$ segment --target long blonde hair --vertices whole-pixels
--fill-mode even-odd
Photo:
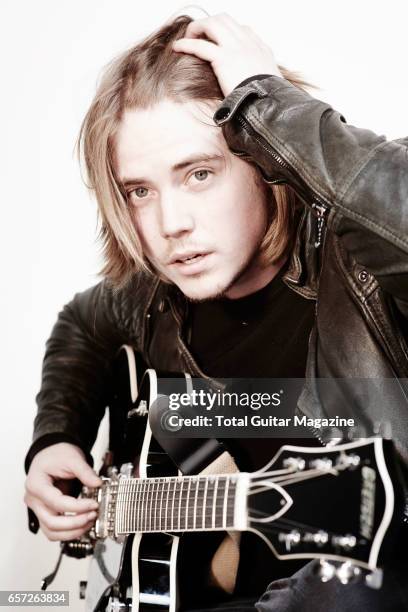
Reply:
[[[125,110],[148,107],[165,98],[179,103],[187,100],[208,101],[221,101],[224,97],[210,64],[192,55],[178,54],[172,51],[172,41],[182,37],[192,18],[181,15],[124,53],[108,65],[104,72],[95,96],[81,126],[78,142],[78,152],[86,173],[88,187],[94,192],[98,203],[100,226],[99,237],[103,244],[104,267],[100,272],[118,288],[126,283],[138,270],[153,273],[143,255],[142,249],[125,195],[115,175],[114,162],[114,139]],[[260,247],[265,261],[276,262],[290,250],[293,238],[295,210],[298,204],[297,197],[288,186],[274,185],[270,189],[271,199],[270,224]],[[284,77],[300,88],[306,85],[297,75],[281,67]]]

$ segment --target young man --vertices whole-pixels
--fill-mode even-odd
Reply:
[[[309,416],[335,416],[341,403],[348,402],[352,413],[372,431],[384,422],[384,405],[391,405],[385,416],[402,459],[408,460],[407,403],[403,378],[408,376],[408,240],[407,142],[387,142],[369,131],[352,128],[330,106],[309,96],[295,77],[277,66],[271,50],[251,31],[224,14],[192,22],[179,18],[114,62],[106,73],[82,127],[81,142],[91,188],[95,191],[101,217],[106,260],[103,282],[76,297],[62,311],[47,346],[33,443],[27,457],[26,501],[50,540],[73,540],[89,529],[95,519],[95,504],[63,494],[65,484],[74,478],[91,487],[101,482],[86,461],[109,395],[112,360],[122,343],[132,344],[150,366],[159,370],[220,378],[233,377],[308,378],[297,408]],[[273,582],[256,606],[260,610],[364,610],[403,609],[403,562],[397,559],[387,571],[383,589],[376,593],[363,585],[321,584],[309,563],[292,578]],[[392,391],[373,385],[361,396],[346,383],[336,388],[336,395],[321,398],[316,388],[317,378],[395,380]],[[241,440],[230,447],[245,469],[259,468],[272,453],[270,440],[251,442]],[[248,577],[248,584],[239,583],[229,607],[235,610],[252,609],[261,593]],[[277,577],[276,569],[266,567],[267,582]],[[253,554],[251,542],[241,561]]]

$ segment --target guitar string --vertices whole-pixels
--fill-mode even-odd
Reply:
[[[145,531],[156,531],[157,519],[161,519],[163,513],[159,512],[153,511],[153,498],[155,493],[154,484],[161,484],[158,479],[152,478],[150,479],[134,479],[133,483],[127,482],[121,483],[118,493],[118,511],[123,515],[118,524],[118,532]],[[216,522],[219,529],[225,523],[224,515],[227,508],[235,503],[235,490],[226,498],[227,504],[223,500],[225,493],[223,489],[230,481],[226,476],[224,481],[220,482],[219,494],[216,493],[215,480],[211,480],[210,484],[215,486],[209,489],[210,501],[207,507],[204,503],[206,495],[198,486],[196,492],[198,511],[203,513],[204,521],[201,525],[205,525],[211,520]],[[183,498],[183,495],[177,496],[182,489],[177,486],[182,480],[166,480],[163,481],[168,487],[162,487],[162,495],[166,493],[166,511],[164,528],[180,530],[181,516],[178,525],[174,527],[174,510],[168,518],[168,503],[170,498],[172,505],[179,504],[181,510],[183,501],[188,511],[182,517],[188,527],[190,518],[194,518],[190,508],[190,496]],[[133,517],[123,522],[123,518],[128,517],[130,497],[134,497],[133,504],[137,509],[137,521]],[[209,483],[207,477],[200,480],[196,478],[197,485]],[[152,519],[154,519],[154,525],[152,529]],[[190,484],[193,479],[189,479]],[[135,486],[130,487],[131,483]]]
[[[147,497],[144,515],[140,522],[142,527],[141,531],[156,531],[157,513],[152,511],[153,507],[153,495],[148,493],[154,493],[154,484],[160,485],[160,478],[134,479],[125,481],[125,490],[121,486],[120,497],[121,505],[125,511],[126,515],[125,525],[121,524],[119,530],[124,531],[130,531],[135,522],[132,515],[133,506],[139,501],[137,494],[138,484],[142,485],[142,498]],[[222,517],[217,513],[217,489],[216,484],[218,479],[211,480],[207,478],[189,477],[189,482],[196,479],[199,493],[199,485],[203,483],[205,487],[202,498],[197,494],[197,502],[206,500],[206,490],[209,480],[215,487],[212,493],[211,507],[203,503],[203,507],[198,510],[203,513],[202,527],[206,526],[207,522],[212,518],[212,528],[219,528],[224,525],[225,504],[223,502],[221,507]],[[170,480],[164,476],[163,483],[167,484],[166,515],[166,528],[167,520],[168,498],[172,492],[171,530],[180,530],[181,518],[182,493],[178,499],[177,494],[182,491],[183,482],[187,478]],[[300,473],[296,473],[290,478],[286,477],[285,486],[307,479],[323,475],[331,472],[314,469]],[[253,495],[262,491],[273,490],[270,486],[249,490],[247,495]],[[179,518],[178,525],[174,527],[174,506],[176,502],[179,507]],[[190,513],[186,512],[184,516],[187,529],[189,524]],[[230,480],[228,476],[221,483],[226,487]],[[132,498],[132,504],[124,503],[129,501],[129,493]],[[216,525],[217,519],[221,519],[221,525]],[[179,492],[176,486],[180,483],[181,487]],[[154,526],[152,530],[152,518],[154,518]],[[141,506],[143,511],[143,499]],[[263,477],[259,474],[258,479]],[[232,498],[236,497],[234,492]],[[189,500],[185,500],[187,505]],[[149,528],[147,524],[149,519]]]
[[[293,520],[280,518],[270,523],[262,523],[264,531],[277,531],[281,528],[288,529],[293,527],[297,527],[315,533],[319,533],[322,529],[308,524]],[[268,514],[262,511],[254,510],[252,512],[260,515],[265,518],[269,516]],[[339,534],[330,530],[324,529],[328,536],[335,536]]]

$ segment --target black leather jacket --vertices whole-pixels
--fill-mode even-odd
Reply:
[[[318,377],[338,378],[350,381],[358,377],[376,381],[369,390],[353,398],[352,412],[372,424],[386,417],[401,454],[408,460],[408,401],[407,396],[408,358],[407,338],[408,299],[408,140],[389,142],[369,131],[348,126],[342,116],[325,103],[310,96],[280,77],[267,77],[236,88],[224,101],[214,116],[233,152],[257,163],[268,182],[288,182],[306,203],[285,281],[290,288],[316,303],[316,321],[310,340],[307,373],[308,382],[299,402],[299,409],[312,416],[337,414],[336,401],[348,401],[347,393],[341,385],[335,402],[331,396],[323,403],[316,387]],[[164,371],[188,371],[194,375],[203,375],[188,349],[188,330],[184,324],[186,303],[177,288],[141,275],[137,275],[122,290],[113,290],[105,280],[77,295],[62,311],[47,343],[33,442],[27,457],[27,466],[36,452],[50,443],[63,440],[75,443],[88,452],[94,441],[106,404],[112,359],[121,343],[131,343],[151,366]],[[391,389],[380,381],[394,381]],[[318,240],[319,223],[323,229]]]

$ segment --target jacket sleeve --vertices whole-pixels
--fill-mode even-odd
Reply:
[[[77,294],[62,310],[47,342],[43,364],[41,389],[37,396],[38,411],[34,423],[33,442],[27,454],[25,466],[27,471],[35,454],[44,447],[57,442],[65,441],[77,444],[85,453],[91,462],[89,452],[95,440],[99,424],[108,403],[111,384],[111,363],[117,351],[123,343],[132,341],[131,326],[124,313],[125,300],[103,281],[92,288]]]
[[[214,120],[222,128],[228,144],[232,151],[259,166],[266,180],[271,183],[287,183],[293,187],[306,204],[323,215],[328,227],[340,237],[345,247],[359,263],[375,276],[380,284],[394,299],[401,313],[408,316],[408,140],[390,141],[367,130],[347,125],[344,118],[328,104],[318,100],[279,77],[271,76],[260,80],[256,79],[237,88],[226,98],[215,114]]]

